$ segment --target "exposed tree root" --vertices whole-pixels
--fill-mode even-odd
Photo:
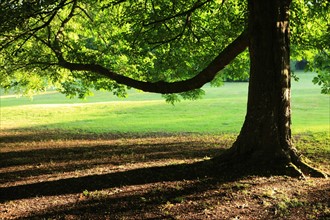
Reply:
[[[311,176],[312,177],[316,177],[327,178],[328,176],[329,175],[325,173],[320,170],[319,170],[315,168],[303,161],[304,160],[300,157],[296,159],[294,159],[294,161],[292,163],[293,166],[295,166],[295,168],[299,170],[305,175]]]
[[[300,156],[293,150],[291,155],[290,160],[285,159],[256,157],[249,155],[238,155],[232,147],[225,152],[219,156],[214,158],[207,162],[209,169],[213,171],[212,173],[215,175],[220,172],[228,172],[233,174],[242,175],[284,175],[304,179],[309,176],[312,177],[327,178],[329,175],[315,168],[303,161],[302,157]]]
[[[305,178],[305,175],[313,177],[327,178],[328,174],[325,173],[318,169],[313,167],[304,161],[303,157],[299,154],[295,148],[291,148],[289,151],[291,161],[289,165],[293,167],[295,169],[302,173]]]

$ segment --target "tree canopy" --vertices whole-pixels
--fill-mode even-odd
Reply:
[[[108,90],[119,96],[125,96],[127,88],[133,87],[145,91],[161,93],[170,101],[178,99],[177,93],[184,98],[199,98],[203,93],[202,86],[210,81],[212,85],[219,86],[226,79],[248,78],[249,69],[247,22],[248,17],[247,2],[234,0],[219,1],[201,0],[179,1],[175,0],[157,1],[140,0],[136,1],[126,0],[91,1],[87,0],[43,0],[39,1],[0,1],[0,63],[1,67],[0,71],[1,87],[25,94],[41,91],[51,86],[68,95],[83,98],[94,89],[98,90],[103,89]],[[308,69],[319,72],[313,82],[321,84],[323,93],[329,93],[330,17],[330,2],[315,0],[312,1],[297,0],[292,3],[291,13],[292,51],[292,59],[307,59],[309,63]]]

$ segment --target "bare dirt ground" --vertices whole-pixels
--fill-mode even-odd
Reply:
[[[154,134],[139,135],[127,134],[73,134],[55,131],[2,131],[0,137],[0,219],[330,219],[330,179],[314,178],[301,179],[284,176],[244,175],[235,172],[215,172],[219,175],[207,175],[211,172],[203,170],[199,162],[221,154],[226,148],[230,147],[235,137],[230,135]],[[318,159],[315,165],[329,173],[329,155],[321,153],[313,157]]]

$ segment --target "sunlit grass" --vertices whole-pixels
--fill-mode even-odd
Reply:
[[[203,99],[195,101],[183,101],[173,105],[166,103],[159,94],[144,93],[131,90],[127,99],[120,99],[107,92],[97,92],[86,100],[68,99],[62,94],[52,92],[35,96],[31,99],[24,97],[19,98],[5,96],[1,96],[1,129],[20,129],[24,128],[33,129],[58,129],[100,133],[107,132],[188,132],[211,133],[238,133],[243,123],[246,109],[247,89],[248,83],[227,83],[220,88],[205,87],[206,95]],[[299,73],[300,82],[293,82],[292,103],[293,123],[292,128],[294,133],[311,132],[320,132],[329,131],[329,96],[320,94],[320,88],[312,84],[311,80],[314,75],[305,73]]]

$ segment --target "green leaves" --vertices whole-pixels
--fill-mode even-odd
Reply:
[[[163,94],[162,96],[165,98],[166,102],[171,103],[173,106],[177,101],[178,103],[181,99],[182,98],[186,100],[193,100],[200,99],[205,95],[205,91],[202,89],[198,89],[194,90],[190,90],[192,91],[176,94]]]
[[[313,83],[321,86],[321,92],[324,94],[330,94],[330,55],[329,51],[323,50],[315,56],[313,61],[309,66],[310,69],[315,71],[318,75],[313,79]]]
[[[317,76],[318,77],[314,77],[313,82],[313,83],[321,86],[321,93],[326,94],[330,94],[330,72],[323,71],[325,72],[319,72]]]
[[[291,59],[296,60],[301,60],[303,59],[308,61],[307,69],[306,70],[315,72],[319,75],[314,78],[313,82],[321,86],[321,92],[325,94],[329,94],[330,87],[329,82],[330,81],[329,77],[330,72],[329,65],[330,61],[329,57],[330,51],[330,1],[315,1],[297,0],[292,2],[291,17],[291,33],[292,31],[291,38],[292,43],[291,50]]]

